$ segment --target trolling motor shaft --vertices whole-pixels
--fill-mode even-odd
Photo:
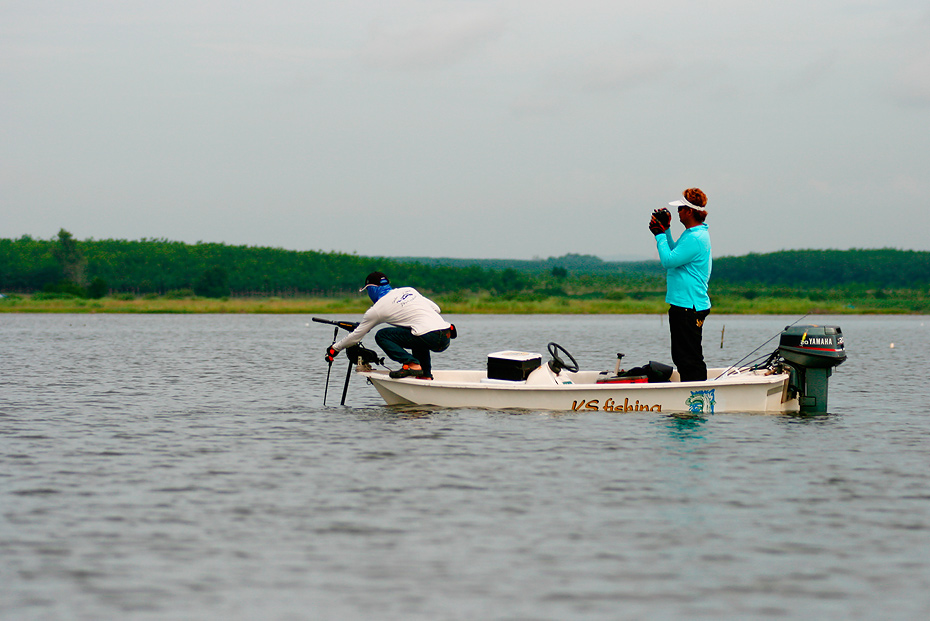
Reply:
[[[375,364],[384,365],[384,357],[378,357],[377,352],[369,349],[359,343],[345,349],[349,362],[340,405],[345,405],[346,396],[353,366],[369,366]],[[334,321],[313,316],[312,321],[336,326],[334,333],[333,343],[335,343],[339,328],[351,332],[358,328],[359,322],[339,321]],[[329,379],[332,365],[331,362],[327,373],[326,386],[324,392],[324,406],[326,401]]]

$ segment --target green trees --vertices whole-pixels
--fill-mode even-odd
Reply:
[[[88,262],[82,250],[81,245],[70,232],[61,228],[55,242],[37,242],[27,235],[15,242],[0,239],[0,285],[6,288],[12,286],[21,289],[41,289],[45,294],[53,296],[102,298],[108,292],[107,282],[98,276],[93,279],[89,287],[85,287]]]
[[[527,274],[513,269],[498,270],[472,266],[463,267],[431,266],[420,263],[331,252],[289,251],[278,248],[237,246],[208,243],[187,244],[159,239],[125,240],[76,240],[63,229],[56,240],[44,241],[25,237],[19,240],[0,240],[0,290],[30,292],[51,289],[61,293],[65,281],[70,293],[74,287],[84,287],[90,279],[87,295],[102,295],[106,293],[162,294],[182,290],[194,290],[200,295],[221,297],[231,295],[287,296],[294,295],[338,295],[356,292],[366,274],[375,270],[385,271],[397,285],[412,285],[429,292],[486,291],[497,293],[523,289],[533,281]]]
[[[485,293],[497,296],[519,295],[633,297],[664,291],[664,272],[657,262],[608,263],[582,254],[534,261],[510,261],[376,258],[334,252],[290,251],[278,248],[239,246],[209,243],[188,244],[161,239],[77,241],[63,228],[55,239],[37,240],[25,235],[18,239],[0,239],[0,292],[36,292],[97,297],[112,293],[161,294],[184,291],[212,297],[238,296],[355,295],[363,277],[374,269],[386,272],[396,286],[410,285],[430,294]],[[715,258],[711,287],[718,292],[734,292],[746,299],[783,292],[831,290],[838,294],[875,289],[908,289],[926,291],[930,285],[930,252],[883,250],[805,250]]]
[[[229,277],[227,271],[223,268],[219,266],[214,266],[204,271],[194,286],[194,294],[204,297],[218,298],[230,295]]]
[[[797,288],[840,288],[854,286],[873,288],[920,288],[930,285],[930,252],[906,251],[886,248],[881,249],[823,250],[798,250],[761,254],[752,253],[744,256],[715,258],[712,281],[734,284],[751,284]]]
[[[108,286],[105,280],[99,277],[95,277],[88,286],[86,290],[87,296],[92,299],[98,299],[104,297],[108,292]]]
[[[51,250],[51,254],[59,264],[65,280],[79,287],[84,286],[86,261],[77,242],[73,237],[71,233],[62,228],[58,234],[58,240]]]

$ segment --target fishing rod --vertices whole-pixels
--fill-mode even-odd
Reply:
[[[732,370],[738,368],[740,364],[774,339],[780,336],[783,331],[779,331],[774,335],[749,353],[737,362],[726,369],[716,377],[713,379],[715,380],[727,374]],[[790,328],[802,320],[809,316],[809,313],[800,317],[792,323],[788,325],[785,329]]]

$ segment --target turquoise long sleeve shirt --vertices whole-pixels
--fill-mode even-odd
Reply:
[[[667,271],[667,289],[666,302],[672,305],[701,311],[710,309],[711,303],[708,294],[708,284],[712,268],[711,246],[708,227],[705,223],[685,230],[676,242],[669,231],[656,235],[657,248],[661,264]]]

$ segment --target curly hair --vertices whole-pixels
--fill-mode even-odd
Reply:
[[[707,198],[704,192],[697,188],[688,188],[683,193],[684,198],[690,203],[699,207],[706,207],[707,202]]]

